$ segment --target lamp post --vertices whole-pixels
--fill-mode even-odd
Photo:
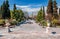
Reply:
[[[47,24],[46,33],[49,33],[50,24],[49,20],[47,20]]]

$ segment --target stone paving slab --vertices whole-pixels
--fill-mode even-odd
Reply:
[[[23,31],[19,32],[13,32],[6,34],[8,35],[2,35],[4,36],[0,37],[0,39],[60,39],[60,35],[47,34],[47,33],[38,32],[34,31],[36,32],[30,32]]]
[[[8,35],[6,36],[0,37],[0,39],[60,39],[60,36],[55,36],[47,35],[49,36],[46,35],[42,35],[44,36],[40,35],[14,35],[16,36],[9,35],[11,36]]]
[[[13,31],[9,33],[7,31],[9,30],[5,29],[1,29],[0,31],[0,35],[3,35],[1,36],[0,37],[0,39],[60,39],[60,34],[59,36],[60,32],[60,28],[50,28],[49,31],[50,29],[49,33],[46,33],[46,28],[43,28],[37,24],[32,20],[29,20],[33,22],[33,24],[23,24],[18,27],[12,28],[11,30]],[[51,34],[52,31],[56,31],[57,33],[55,35]]]

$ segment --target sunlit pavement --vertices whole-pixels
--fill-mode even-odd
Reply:
[[[46,33],[46,28],[42,28],[42,26],[40,26],[36,23],[35,22],[34,20],[29,20],[27,21],[23,24],[19,25],[21,26],[16,26],[15,28],[11,28],[11,31],[13,32],[8,33],[8,30],[6,28],[0,29],[0,39],[59,39],[60,37],[59,33],[60,35],[60,28],[51,28],[49,29],[49,33]],[[29,24],[26,22],[32,22],[34,24]],[[56,32],[56,34],[52,34],[51,32]],[[26,25],[26,23],[27,23],[27,24]]]

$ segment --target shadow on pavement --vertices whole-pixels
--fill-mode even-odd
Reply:
[[[23,21],[16,24],[18,25],[15,26],[20,26],[22,24],[27,24],[25,22],[27,21]]]
[[[0,37],[3,37],[5,35],[0,35]]]

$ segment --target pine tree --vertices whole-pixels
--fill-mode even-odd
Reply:
[[[0,6],[0,18],[2,18],[2,11]]]
[[[37,19],[36,17],[37,22],[39,22],[43,20],[43,12],[42,8],[41,8],[38,13],[37,15]]]
[[[16,14],[16,4],[14,4],[13,13],[13,19],[16,19],[16,16],[15,18]]]
[[[45,20],[45,9],[43,5],[43,17]]]
[[[53,3],[53,15],[55,19],[58,19],[58,15],[57,10],[58,9],[57,6],[56,0],[54,0]]]
[[[6,5],[5,3],[6,7],[5,11],[6,9],[6,17],[4,18],[11,18],[10,13],[9,4],[8,0],[6,0]]]
[[[6,7],[5,2],[4,0],[2,7],[2,12],[3,10],[2,15],[3,19],[4,19],[6,15],[5,13],[6,9],[5,11]]]
[[[3,13],[2,11],[3,15],[3,19],[7,19],[11,17],[10,15],[9,4],[8,0],[4,1],[4,2],[2,6],[3,10],[2,8]]]
[[[20,16],[20,21],[24,20],[24,12],[21,10],[19,10]]]
[[[49,0],[49,2],[47,8],[48,20],[51,20],[53,15],[53,4],[52,0]]]
[[[13,13],[13,18],[17,20],[18,21],[19,21],[23,20],[24,16],[24,14],[22,10],[17,10],[16,5],[17,4],[14,4]]]
[[[17,8],[16,9],[16,4],[14,4],[14,9],[13,7],[14,12],[15,14],[15,12]]]

